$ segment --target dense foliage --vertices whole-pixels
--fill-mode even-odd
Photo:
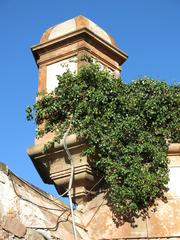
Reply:
[[[180,119],[178,118],[180,110],[180,94],[178,86],[169,86],[166,82],[158,81],[145,77],[128,84],[123,83],[120,78],[115,78],[112,74],[105,70],[100,69],[99,64],[90,64],[80,69],[77,74],[73,74],[68,71],[60,77],[58,75],[59,85],[52,93],[41,95],[35,105],[27,108],[27,117],[30,121],[34,116],[36,124],[40,126],[37,131],[37,136],[40,137],[49,132],[56,132],[56,136],[51,143],[60,141],[66,129],[71,125],[71,133],[75,133],[86,141],[87,147],[85,152],[90,158],[95,167],[104,175],[105,183],[108,190],[108,199],[111,206],[115,213],[126,218],[137,216],[145,212],[155,199],[163,197],[168,181],[168,169],[167,150],[169,142],[177,142],[180,138],[179,127],[180,129]]]

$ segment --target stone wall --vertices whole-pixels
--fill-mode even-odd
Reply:
[[[100,194],[93,199],[83,207],[79,206],[79,209],[82,213],[82,219],[85,226],[87,228],[90,239],[107,240],[130,239],[174,239],[172,240],[180,239],[180,144],[171,144],[169,148],[168,155],[169,161],[169,174],[170,180],[168,185],[169,189],[166,195],[167,199],[167,203],[160,200],[156,201],[158,205],[155,211],[153,207],[149,212],[149,217],[143,220],[140,218],[136,219],[132,227],[130,223],[119,223],[119,226],[113,219],[113,215],[105,199],[104,194]]]
[[[33,240],[41,240],[48,239],[57,240],[61,239],[65,240],[69,240],[73,239],[72,223],[71,218],[70,210],[67,206],[57,199],[48,194],[43,192],[25,181],[19,178],[10,171],[4,164],[0,164],[0,240],[22,239]],[[78,239],[86,239],[86,231],[84,230],[79,217],[76,215],[77,229]]]
[[[18,177],[8,169],[6,165],[0,163],[0,240],[24,239],[31,240],[42,240],[46,239],[59,240],[74,240],[72,226],[72,222],[70,209],[63,203],[57,199]],[[180,151],[180,144],[170,145],[168,154],[170,174],[169,190],[167,193],[167,202],[157,201],[158,205],[155,212],[153,208],[149,212],[149,217],[143,220],[140,218],[135,220],[134,227],[129,223],[117,224],[114,220],[113,215],[105,199],[104,192],[98,195],[86,204],[79,205],[75,212],[75,218],[78,240],[102,240],[155,239],[170,239],[175,240],[180,239]]]

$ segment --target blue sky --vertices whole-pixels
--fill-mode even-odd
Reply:
[[[64,1],[56,0],[0,0],[0,55],[0,76],[1,80],[0,109],[0,131],[1,135],[0,150],[0,161],[6,163],[10,169],[20,176],[46,191],[56,194],[54,188],[44,184],[41,180],[30,160],[26,153],[26,148],[33,145],[35,133],[35,124],[26,121],[25,112],[26,105],[33,104],[37,92],[38,74],[38,70],[30,50],[31,46],[38,44],[42,33],[49,27],[78,15],[83,15],[89,18],[103,28],[114,37],[119,47],[129,55],[127,62],[123,66],[122,77],[126,83],[143,75],[148,75],[156,79],[163,79],[169,83],[178,82],[180,79],[180,0],[95,0],[68,0]]]

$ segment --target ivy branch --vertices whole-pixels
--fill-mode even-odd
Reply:
[[[123,83],[121,79],[117,78],[106,70],[101,70],[98,64],[91,63],[81,68],[75,75],[69,71],[58,77],[58,86],[53,92],[42,95],[33,107],[27,107],[27,119],[30,120],[34,119],[38,126],[37,137],[41,137],[48,132],[55,132],[56,134],[51,144],[60,141],[65,131],[71,123],[71,133],[75,133],[87,143],[87,147],[84,153],[92,160],[92,164],[103,173],[105,181],[105,186],[108,190],[107,198],[110,205],[116,216],[120,216],[124,219],[132,218],[147,213],[149,206],[155,203],[156,198],[163,198],[168,185],[168,166],[167,151],[169,142],[179,142],[180,138],[180,121],[179,117],[180,107],[180,93],[178,85],[172,86],[163,81],[155,80],[148,77],[141,78],[128,84]]]

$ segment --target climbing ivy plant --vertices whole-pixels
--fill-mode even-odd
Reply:
[[[31,120],[34,118],[37,125],[37,137],[41,137],[48,132],[52,132],[56,133],[55,138],[44,147],[48,148],[55,142],[60,142],[65,131],[70,127],[71,133],[75,133],[87,143],[87,147],[84,153],[90,158],[92,163],[104,177],[108,201],[116,216],[120,216],[126,219],[141,215],[147,212],[149,206],[153,204],[157,198],[164,198],[164,193],[167,189],[168,177],[168,167],[167,150],[169,142],[178,142],[180,139],[180,121],[179,117],[180,107],[180,94],[178,85],[172,86],[163,81],[155,80],[148,77],[141,78],[128,84],[123,83],[121,79],[117,78],[106,70],[102,70],[98,64],[91,63],[83,67],[76,73],[72,73],[68,71],[61,76],[58,76],[58,85],[53,92],[46,94],[41,93],[38,100],[33,107],[27,107],[27,119]]]

